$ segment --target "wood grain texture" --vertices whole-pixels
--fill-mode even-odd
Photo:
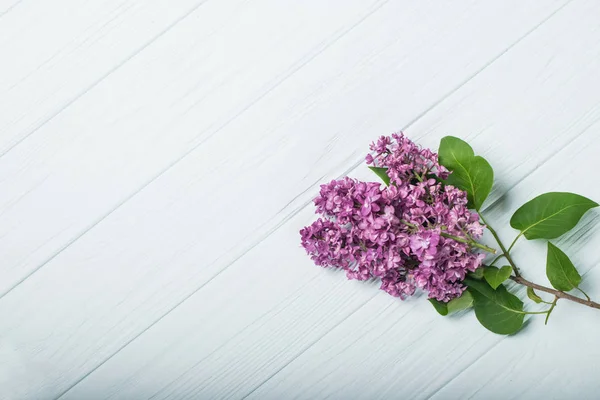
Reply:
[[[183,0],[176,3],[165,1],[154,1],[108,0],[91,2],[63,0],[59,2],[41,2],[37,4],[15,2],[11,5],[0,6],[0,51],[4,61],[0,67],[0,155],[7,152],[65,110],[70,105],[128,62],[177,23],[184,19],[203,4],[203,0]]]
[[[14,9],[17,5],[23,2],[25,0],[4,0],[0,1],[0,17],[4,16]]]
[[[406,303],[388,310],[384,298],[379,303],[377,298],[368,302],[347,320],[310,347],[258,388],[250,398],[274,398],[285,396],[304,398],[352,398],[357,391],[367,398],[392,398],[399,393],[408,398],[473,398],[490,399],[519,398],[561,398],[572,397],[592,399],[600,387],[589,368],[598,356],[595,342],[600,323],[595,311],[562,301],[546,328],[541,318],[531,318],[525,329],[514,337],[499,337],[482,330],[472,314],[442,319],[423,301]],[[581,191],[587,178],[578,173],[600,147],[597,139],[600,132],[600,124],[596,124],[544,166],[530,175],[508,192],[504,201],[486,210],[494,226],[501,227],[500,235],[509,240],[516,234],[508,226],[510,212],[541,191],[555,189],[558,181],[562,190]],[[599,217],[596,212],[587,216],[573,233],[558,242],[570,254],[584,277],[584,290],[590,290],[596,299],[600,296],[598,266],[600,258],[592,252],[600,243]],[[542,242],[523,242],[516,247],[515,258],[528,277],[541,282],[547,282],[544,276],[545,247]],[[199,368],[188,372],[187,378],[192,384],[179,384],[181,394],[190,389],[202,393],[194,375],[202,374]],[[595,199],[600,195],[600,190],[588,187],[584,192]],[[220,355],[225,365],[236,348],[228,348],[228,352]],[[529,310],[544,309],[529,303]],[[575,242],[584,232],[587,239]],[[525,298],[524,290],[518,289],[520,297]],[[390,345],[390,340],[398,340],[400,344]]]
[[[337,273],[307,270],[305,256],[291,248],[297,228],[311,219],[310,211],[304,211],[254,249],[69,393],[66,398],[76,398],[104,390],[115,398],[126,398],[137,393],[158,398],[242,397],[253,391],[251,398],[294,398],[395,398],[399,392],[407,398],[461,398],[483,388],[461,374],[506,341],[507,360],[492,369],[476,369],[478,378],[486,381],[497,375],[496,391],[506,385],[506,376],[517,382],[509,397],[529,388],[527,368],[537,369],[539,377],[550,371],[547,362],[554,354],[548,349],[559,336],[564,345],[582,333],[572,332],[563,317],[551,322],[552,335],[536,320],[519,337],[504,339],[481,330],[472,314],[459,319],[440,319],[423,299],[406,303],[390,302],[388,295],[376,293],[375,286],[345,281]],[[435,109],[416,122],[410,129],[421,141],[434,143],[457,121],[466,121],[449,132],[489,124],[493,126],[469,136],[499,170],[499,185],[487,210],[505,238],[513,237],[507,223],[512,209],[545,189],[575,190],[594,198],[600,193],[581,189],[586,176],[569,182],[566,178],[584,166],[597,149],[598,126],[593,125],[600,111],[596,100],[587,96],[570,97],[577,102],[568,116],[555,110],[562,108],[564,89],[555,96],[547,96],[544,75],[551,75],[559,88],[564,81],[572,81],[578,69],[572,58],[583,58],[586,42],[566,53],[560,48],[593,27],[592,17],[562,42],[557,36],[582,12],[581,7],[566,8]],[[566,368],[560,369],[565,377],[549,383],[545,390],[532,390],[528,397],[573,392],[589,398],[597,387],[589,373],[574,379]],[[505,99],[498,115],[488,103],[491,89],[513,93],[526,79],[531,81],[527,95],[514,103]],[[517,248],[516,256],[521,262],[536,261],[526,270],[537,280],[543,279],[543,255],[540,244],[527,243],[537,251],[523,254],[524,243]],[[589,344],[598,328],[594,315],[563,303],[561,313],[587,326]],[[503,141],[497,140],[512,124],[527,132],[541,132],[536,140],[517,140],[515,134]],[[510,360],[525,352],[521,375],[512,377]],[[589,366],[595,355],[583,346],[574,357]],[[280,267],[284,262],[289,283],[270,278]],[[479,398],[504,398],[504,392],[483,391]],[[584,149],[588,150],[571,169],[562,168]],[[598,262],[584,258],[578,263],[583,272]],[[590,78],[581,77],[573,92],[584,89]],[[525,343],[514,353],[508,350],[515,339]],[[522,103],[544,103],[544,108],[522,108]],[[566,246],[569,254],[581,254],[581,247]],[[438,112],[452,115],[447,127]],[[546,55],[531,54],[533,49],[546,48]],[[526,343],[543,342],[527,351]],[[231,285],[236,297],[221,288]],[[555,58],[554,66],[547,64],[549,55]],[[567,145],[556,160],[550,158]],[[596,56],[583,63],[599,62]],[[590,251],[589,243],[578,243]],[[548,356],[536,356],[546,350]],[[598,241],[598,233],[590,235]]]
[[[265,1],[262,6],[278,13],[279,18],[266,19],[260,26],[255,26],[256,13],[261,13],[258,4],[235,1],[207,3],[180,22],[53,119],[0,159],[0,179],[3,189],[0,193],[0,236],[4,240],[0,255],[13,261],[0,269],[0,294],[4,294],[102,220],[194,149],[310,60],[315,57],[377,8],[378,2],[347,4],[343,12],[324,8],[318,13],[300,5],[285,8]],[[242,31],[250,32],[243,37],[238,34]],[[319,27],[309,29],[311,22]]]
[[[594,3],[548,3],[458,4],[432,8],[429,3],[344,2],[344,10],[311,2],[286,8],[274,2],[208,2],[176,25],[0,159],[0,254],[9,261],[0,271],[5,296],[0,301],[0,376],[6,377],[0,391],[7,397],[53,398],[67,391],[63,398],[192,398],[371,397],[494,396],[492,389],[464,381],[477,363],[494,364],[490,357],[513,343],[480,330],[471,315],[459,321],[438,319],[423,300],[400,303],[377,291],[375,285],[345,282],[340,275],[312,267],[298,247],[298,228],[312,220],[312,209],[306,205],[319,183],[353,169],[371,138],[410,124],[410,136],[431,147],[447,132],[465,137],[494,164],[501,178],[489,204],[492,220],[504,223],[506,202],[495,202],[507,193],[515,200],[563,181],[581,188],[587,175],[569,181],[559,166],[584,151],[572,171],[584,168],[597,146],[598,101],[582,93],[600,87],[594,72],[599,63],[594,16],[600,11]],[[497,367],[474,371],[494,389],[503,385]],[[533,324],[515,346],[525,352],[532,339],[548,332]],[[597,330],[593,317],[575,310],[567,316],[587,320],[589,331]],[[590,378],[581,373],[578,380],[558,379],[563,391]],[[536,396],[522,380],[511,395]],[[526,354],[533,363],[544,361],[537,346]],[[565,335],[564,327],[547,338]],[[594,393],[589,383],[582,394]],[[407,379],[397,378],[410,369]]]

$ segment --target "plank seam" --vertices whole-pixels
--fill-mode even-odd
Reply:
[[[262,238],[247,249],[224,268],[163,314],[145,329],[125,343],[115,352],[87,373],[55,398],[60,399],[73,388],[135,340],[159,322],[171,312],[182,304],[223,272],[230,266],[262,242],[267,237],[292,218],[307,205],[303,205],[294,211],[274,227]],[[72,244],[78,240],[129,200],[142,191],[153,182],[190,154],[204,142],[204,140],[194,146],[175,161],[170,164],[158,174],[128,197],[109,212],[94,223],[84,231],[33,271],[22,279],[14,286],[0,296],[1,299],[38,271]],[[232,118],[212,133],[211,136],[217,133],[239,116],[254,105],[288,78],[294,74],[321,54],[345,35],[354,29],[391,0],[385,0],[351,26],[345,30],[324,46],[315,54],[303,63],[286,75]]]
[[[573,0],[569,0],[553,12],[512,44],[471,76],[461,83],[454,89],[452,90],[411,121],[404,129],[407,129],[435,108],[463,86],[482,72],[489,66],[498,60],[512,48],[540,27],[554,16],[568,4]],[[303,353],[309,349],[303,349],[300,354],[296,356],[287,364],[273,374],[243,398],[246,398],[275,376],[294,360],[298,358]],[[569,146],[565,146],[555,153],[543,160],[532,172],[538,169],[550,159],[557,154]],[[362,158],[343,174],[351,172],[364,163]],[[298,209],[295,213],[297,213],[312,203],[312,201],[308,201]],[[505,191],[508,192],[518,185],[521,181],[517,181]],[[308,346],[311,347],[327,335],[327,333]],[[483,209],[488,209],[497,203],[498,199]],[[584,130],[575,139],[583,135]],[[223,268],[228,269],[233,263]],[[267,235],[260,240],[266,239]],[[360,307],[356,310],[352,312],[355,313]],[[363,306],[369,302],[367,301]],[[458,374],[464,372],[464,370]]]
[[[303,209],[311,203],[306,202],[294,211],[278,224],[259,240],[224,268],[162,315],[155,321],[131,339],[125,343],[115,352],[75,382],[57,397],[57,399],[62,397],[131,343],[141,336],[164,318],[172,311],[177,308],[238,260],[254,248],[285,223],[286,223]],[[407,128],[415,123],[488,67],[499,59],[511,49],[549,20],[570,2],[569,1],[557,9],[473,74],[426,109],[408,124]],[[178,159],[132,194],[70,242],[45,262],[0,297],[0,299],[7,294],[57,256],[68,247],[79,239],[128,201],[143,190],[153,182],[194,151],[204,140],[185,153]],[[386,1],[368,14],[328,44],[316,54],[278,82],[214,132],[211,136],[217,133],[240,115],[253,106],[270,92],[333,44],[361,23],[384,5]],[[245,396],[247,397],[292,362],[321,338],[319,338],[279,370]],[[155,40],[178,22],[185,19],[185,15],[156,37]],[[347,172],[353,171],[362,163],[362,157],[359,162],[355,163]],[[348,318],[369,302],[368,301],[356,309],[343,320]],[[150,42],[128,59],[132,58],[150,44]],[[94,86],[92,86],[78,97],[82,96]],[[77,99],[66,105],[63,110],[73,103]],[[194,8],[200,7],[205,2],[202,2]],[[117,69],[115,68],[104,77],[109,75]],[[507,190],[514,188],[515,184]]]
[[[33,135],[47,123],[51,121],[67,109],[78,100],[89,92],[104,80],[129,62],[142,52],[157,40],[166,34],[170,30],[188,17],[209,0],[203,0],[194,6],[170,24],[164,29],[116,65],[85,89],[74,97],[61,107],[53,114],[46,118],[29,132],[19,139],[0,154],[0,157],[2,157]]]
[[[461,371],[454,376],[437,389],[430,395],[428,396],[426,400],[429,400],[449,384],[456,379],[465,372],[473,365],[476,363],[492,350],[494,348],[506,339],[506,337],[504,337],[498,340],[498,341],[488,348],[471,363],[470,366]]]
[[[181,305],[244,256],[305,208],[313,202],[309,200],[302,204],[248,248],[240,255],[179,302],[173,307],[168,310],[141,332],[128,341],[108,357],[74,383],[55,399],[59,399],[66,394],[130,344],[158,323],[171,312]],[[410,121],[404,129],[408,129],[427,114],[494,63],[555,15],[573,0],[569,0],[550,14],[540,22],[474,73]],[[213,135],[222,129],[240,115],[250,108],[285,80],[311,61],[337,40],[360,24],[384,5],[387,1],[372,11],[327,45],[319,52],[277,83],[247,107],[241,111],[214,132]],[[74,240],[25,278],[23,281],[34,273],[74,242],[111,214],[118,208],[145,188],[196,149],[203,141],[194,146],[190,150],[125,200],[109,213]],[[363,157],[343,173],[348,174],[361,165],[364,160]],[[252,390],[257,390],[282,370],[285,366]],[[514,188],[519,182],[508,188],[507,192]],[[320,338],[309,346],[309,348],[320,340]],[[366,302],[353,312],[358,311]],[[486,209],[495,204],[491,203]],[[546,162],[547,158],[541,165]]]
[[[0,295],[0,300],[33,275],[73,244],[134,197],[140,193],[185,158],[197,149],[200,145],[223,129],[246,111],[252,107],[269,93],[281,84],[287,79],[309,63],[321,54],[328,48],[346,34],[358,26],[390,0],[386,0],[377,7],[368,13],[357,22],[330,41],[311,57],[279,80],[257,98],[218,128],[210,135],[200,142],[194,145],[180,157],[173,161],[148,181],[143,184],[114,207],[107,213],[94,222],[77,235],[64,246],[21,279],[17,283]]]
[[[511,336],[505,336],[493,345],[491,346],[484,352],[472,362],[471,362],[469,366],[455,375],[432,393],[432,394],[428,396],[426,400],[429,400],[456,379],[466,372],[476,364],[482,360],[489,355],[489,352],[506,339]],[[582,278],[589,274],[595,267],[591,267],[590,269],[581,274]],[[467,399],[469,400],[476,396],[477,394],[484,387],[481,387]]]
[[[12,10],[18,5],[24,1],[25,0],[18,0],[18,1],[10,6],[5,10],[1,13],[0,14],[0,18],[7,14]]]
[[[241,399],[243,400],[247,398],[266,383],[282,371],[288,366],[325,337],[330,334],[331,331],[328,331],[323,334],[310,343],[296,355],[277,370],[272,373],[272,374],[257,385],[247,394]],[[340,325],[351,317],[356,313],[363,307],[376,297],[374,294],[371,298],[364,303],[359,305],[351,312],[340,321],[336,327]],[[336,328],[333,326],[332,330]]]
[[[200,359],[164,386],[156,391],[153,395],[148,398],[148,400],[152,400],[171,386],[176,382],[182,379],[187,374],[201,363],[216,353],[241,336],[242,333],[256,325],[262,322],[259,326],[263,326],[268,322],[260,320],[272,314],[279,315],[283,310],[276,310],[280,305],[285,303],[298,296],[300,292],[317,278],[319,276],[316,275],[303,285],[287,296],[276,306],[263,313],[257,318],[245,326],[240,330]],[[168,350],[163,351],[159,356]]]

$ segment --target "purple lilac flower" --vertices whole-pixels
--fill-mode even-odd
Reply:
[[[366,156],[367,163],[386,168],[392,184],[388,188],[374,182],[363,182],[346,177],[321,186],[320,194],[314,201],[319,219],[301,230],[302,245],[318,266],[344,269],[349,279],[366,280],[373,278],[381,279],[381,289],[394,296],[402,298],[413,295],[417,287],[426,291],[429,297],[446,302],[462,294],[466,287],[462,283],[467,273],[480,267],[484,256],[473,251],[470,245],[448,238],[448,235],[473,240],[480,238],[484,232],[478,215],[468,210],[466,193],[454,187],[442,184],[437,180],[447,178],[449,172],[438,163],[437,154],[420,148],[401,133],[381,138],[370,146],[375,154]]]

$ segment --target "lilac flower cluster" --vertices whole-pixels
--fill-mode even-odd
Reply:
[[[317,214],[322,215],[314,223],[301,230],[302,245],[317,265],[344,269],[349,279],[365,280],[375,278],[381,279],[381,289],[394,296],[403,298],[414,294],[416,287],[425,290],[429,297],[445,302],[461,295],[465,288],[462,282],[468,271],[473,271],[481,265],[484,255],[475,253],[470,243],[482,236],[483,230],[478,215],[468,210],[466,192],[440,182],[448,176],[448,171],[438,163],[437,154],[419,147],[401,133],[381,138],[370,146],[375,155],[367,155],[366,162],[375,166],[386,168],[392,184],[387,187],[371,182],[363,182],[346,177],[321,186],[320,195],[314,200]]]

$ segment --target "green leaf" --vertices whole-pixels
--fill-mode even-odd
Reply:
[[[448,313],[454,313],[466,309],[470,308],[473,304],[473,296],[469,291],[465,291],[460,297],[450,300],[447,304]]]
[[[473,296],[474,302],[474,310],[477,318],[484,327],[493,332],[499,334],[513,334],[522,328],[524,319],[523,303],[515,296],[506,290],[505,285],[501,285],[495,290],[484,281],[479,281],[468,278],[463,281],[468,285],[469,289]]]
[[[388,186],[390,185],[390,179],[387,173],[387,168],[379,167],[369,166],[369,170],[370,169],[380,178],[381,178],[384,183]]]
[[[471,147],[465,142],[455,137],[447,136],[441,140],[439,151],[439,162],[452,172],[445,183],[466,191],[470,207],[479,210],[490,193],[493,183],[493,170],[489,163],[483,158],[479,156],[475,156]]]
[[[493,289],[485,280],[475,280],[468,277],[464,279],[464,283],[470,288],[473,289],[492,300],[496,298],[497,294],[497,290]]]
[[[484,277],[484,269],[488,266],[485,266],[481,267],[472,272],[468,272],[468,276],[475,279],[483,279]]]
[[[527,287],[527,296],[533,301],[538,304],[543,302],[543,299],[540,297],[535,293],[533,288],[529,287]]]
[[[460,162],[475,156],[473,149],[468,143],[459,138],[451,136],[447,136],[443,138],[442,137],[439,148],[439,162],[447,168],[453,170],[460,167]]]
[[[520,230],[523,235],[528,239],[539,239],[537,238],[550,239],[559,237],[574,227],[585,213],[590,209],[598,206],[598,204],[591,200],[577,194],[562,192],[549,192],[541,195],[524,204],[513,215],[510,221],[510,225],[514,228]]]
[[[493,183],[493,170],[489,163],[482,157],[478,156],[463,161],[460,168],[454,169],[452,173],[446,181],[447,184],[452,185],[467,192],[468,204],[470,208],[480,209],[491,190]]]
[[[430,302],[434,307],[439,314],[445,316],[449,314],[457,312],[468,308],[472,306],[473,302],[473,298],[470,292],[465,291],[460,297],[453,299],[447,303],[441,302],[435,299],[429,299]]]
[[[436,310],[440,315],[444,316],[448,315],[448,308],[447,303],[444,303],[439,301],[435,299],[429,299],[430,303],[433,305]]]
[[[571,261],[566,254],[553,244],[548,242],[547,262],[546,271],[547,276],[553,287],[561,291],[569,291],[577,287],[580,283],[582,278]]]
[[[485,280],[489,283],[491,287],[495,289],[499,286],[505,281],[509,278],[512,272],[512,267],[507,265],[502,267],[501,269],[491,266],[486,266],[484,269],[484,274]]]

